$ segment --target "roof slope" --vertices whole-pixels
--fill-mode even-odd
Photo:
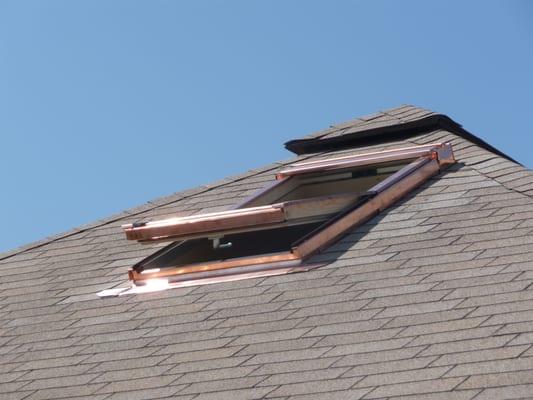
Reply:
[[[133,220],[220,210],[237,203],[273,179],[280,162],[215,184],[160,199],[125,213],[7,255],[0,263],[0,398],[12,399],[218,399],[451,399],[472,400],[527,398],[533,393],[533,173],[457,134],[438,129],[383,143],[379,142],[334,153],[361,153],[373,150],[440,141],[452,141],[459,163],[429,182],[407,198],[342,239],[313,260],[327,263],[324,267],[305,273],[172,290],[158,293],[101,300],[94,293],[126,282],[126,268],[154,251],[158,246],[126,242],[119,225]],[[333,153],[319,153],[300,157],[329,157]]]

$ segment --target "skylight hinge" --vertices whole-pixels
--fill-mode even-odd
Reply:
[[[208,239],[212,240],[212,243],[213,249],[223,249],[232,247],[232,242],[221,243],[221,238],[222,240],[223,236],[217,236],[215,237],[209,237]]]

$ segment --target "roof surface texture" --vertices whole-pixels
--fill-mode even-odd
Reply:
[[[301,155],[297,159],[313,159],[435,142],[451,141],[458,163],[311,260],[327,264],[310,272],[171,290],[149,294],[100,299],[95,294],[101,290],[126,285],[128,267],[157,250],[162,245],[143,245],[126,241],[119,225],[130,222],[222,210],[240,202],[273,179],[276,171],[295,158],[199,188],[174,194],[102,221],[3,254],[0,263],[0,399],[20,400],[65,399],[129,400],[142,399],[274,399],[295,400],[332,399],[457,400],[520,399],[533,397],[533,173],[459,131],[431,125],[424,129],[377,139],[368,138],[356,148],[337,147]],[[313,136],[312,140],[367,130],[395,115],[390,125],[418,116],[436,115],[415,107],[405,106],[338,126]]]

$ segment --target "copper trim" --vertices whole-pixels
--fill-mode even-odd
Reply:
[[[171,267],[157,272],[146,274],[130,269],[128,272],[131,280],[136,281],[144,281],[156,278],[162,278],[185,274],[210,271],[246,266],[284,261],[289,261],[299,259],[295,255],[290,252],[282,252],[280,253],[276,253],[257,256],[234,258],[229,260],[214,262],[210,262],[194,264],[189,264],[185,266],[175,267]]]
[[[215,213],[156,221],[137,226],[133,224],[123,225],[127,239],[148,242],[172,241],[204,237],[210,233],[225,234],[263,229],[267,226],[272,227],[305,223],[322,220],[344,208],[358,198],[361,194],[353,193],[343,193],[334,195],[322,196],[299,200],[294,200],[266,206],[239,209]]]
[[[145,241],[167,239],[174,240],[180,237],[193,234],[216,232],[251,226],[256,226],[267,225],[284,221],[285,217],[283,211],[279,206],[270,205],[265,206],[226,211],[179,218],[174,218],[146,223],[139,226],[133,224],[123,225],[124,231],[128,240],[141,240]]]
[[[361,166],[417,158],[428,155],[433,151],[443,145],[440,142],[431,144],[377,152],[333,158],[324,160],[319,160],[292,164],[287,168],[281,171],[276,175],[277,179],[283,179],[288,177],[305,173],[316,172]]]

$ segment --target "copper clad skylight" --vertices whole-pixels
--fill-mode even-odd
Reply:
[[[131,223],[123,226],[127,239],[146,243],[167,241],[171,243],[130,268],[128,275],[133,287],[101,292],[102,296],[125,294],[164,289],[168,287],[210,283],[301,271],[312,267],[308,258],[329,246],[348,231],[362,224],[385,209],[455,161],[451,144],[435,144],[390,150],[379,152],[294,163],[278,172],[275,183],[263,189],[233,210],[156,221]]]

